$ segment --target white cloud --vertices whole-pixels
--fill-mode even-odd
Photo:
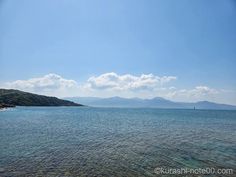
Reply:
[[[192,90],[191,89],[190,94],[194,96],[197,95],[201,94],[200,95],[216,94],[218,93],[218,91],[214,89],[210,88],[206,86],[196,86],[198,87],[194,87],[196,88]]]
[[[119,75],[113,72],[109,73],[106,73],[96,77],[95,76],[91,77],[87,80],[86,87],[89,88],[96,90],[98,89],[107,90],[118,90],[122,91],[133,90],[147,90],[154,89],[158,87],[160,87],[164,84],[177,79],[175,76],[164,76],[162,77],[156,76],[152,74],[143,74],[139,76],[135,76],[130,74]]]
[[[198,100],[207,99],[219,93],[219,91],[215,89],[207,87],[208,86],[197,86],[193,89],[187,89],[175,90],[168,93],[167,96],[169,98],[176,98],[182,100]]]
[[[60,76],[56,74],[48,74],[42,77],[34,78],[33,78],[26,80],[18,80],[11,82],[6,83],[5,86],[5,87],[9,88],[22,90],[37,93],[54,95],[60,93],[57,91],[71,91],[69,90],[78,87],[76,81],[72,80],[65,79]]]

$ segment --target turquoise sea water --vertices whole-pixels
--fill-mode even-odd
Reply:
[[[153,172],[156,167],[171,168],[204,168],[208,167],[221,168],[229,168],[234,170],[234,177],[236,170],[236,111],[192,110],[148,109],[109,108],[67,107],[19,107],[0,112],[0,177],[31,176],[109,176],[159,176]]]

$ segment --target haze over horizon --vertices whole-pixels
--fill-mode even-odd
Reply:
[[[128,98],[133,97],[146,98],[161,97],[175,101],[192,102],[206,100],[221,103],[236,105],[236,51],[236,3],[232,0],[189,1],[183,0],[179,1],[163,0],[158,1],[130,0],[111,1],[107,0],[95,1],[90,0],[68,1],[32,1],[28,0],[20,1],[7,1],[1,0],[0,5],[0,87],[17,89],[30,92],[60,97],[84,96],[107,97],[118,96]]]

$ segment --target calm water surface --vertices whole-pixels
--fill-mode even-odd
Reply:
[[[236,111],[184,110],[152,109],[90,108],[65,107],[19,107],[5,111],[0,111],[0,176],[4,177],[27,176],[48,176],[52,177],[87,176],[158,176],[154,171],[155,167],[184,168],[204,168],[208,167],[221,168],[230,168],[234,170],[234,177],[236,170]]]

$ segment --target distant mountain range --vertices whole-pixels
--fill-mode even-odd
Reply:
[[[30,93],[17,90],[9,89],[0,89],[0,108],[16,106],[82,106],[81,104],[75,103],[71,101],[59,99],[55,97],[51,97],[40,95]]]
[[[224,104],[220,104],[206,101],[194,102],[196,103],[177,102],[171,101],[160,97],[156,97],[152,99],[131,98],[113,97],[108,98],[90,97],[70,97],[64,98],[68,100],[65,100],[54,97],[45,96],[11,89],[0,89],[0,108],[16,106],[80,106],[84,105],[98,107],[134,107],[138,108],[142,107],[159,108],[185,109],[207,109],[230,110],[236,110],[236,106]]]
[[[203,101],[191,103],[181,102],[176,102],[165,99],[160,97],[156,97],[152,99],[131,98],[113,97],[108,98],[88,97],[68,97],[64,99],[90,106],[99,107],[143,107],[158,108],[162,108],[183,109],[209,109],[230,110],[236,110],[236,106],[224,104],[220,104],[212,102],[207,101]]]

